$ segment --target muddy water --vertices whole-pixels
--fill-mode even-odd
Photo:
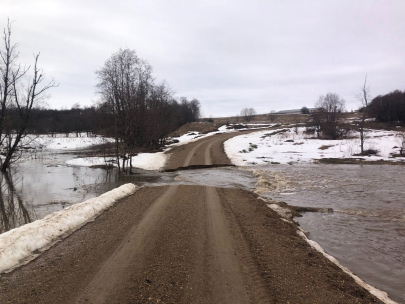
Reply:
[[[263,170],[262,176],[268,174],[267,179],[279,185],[263,195],[297,206],[326,207],[336,210],[333,214],[307,213],[301,218],[297,218],[302,228],[310,232],[309,237],[317,242],[330,254],[368,283],[387,292],[391,298],[401,303],[405,303],[405,168],[401,166],[314,165],[305,166],[277,166],[256,168]]]
[[[179,184],[202,185],[221,187],[239,187],[250,190],[255,187],[255,180],[251,171],[245,171],[232,168],[185,171],[173,173],[166,173],[136,169],[130,174],[119,174],[116,169],[108,171],[104,169],[74,166],[67,165],[66,161],[75,158],[76,154],[62,153],[43,153],[39,159],[23,162],[13,167],[11,174],[7,175],[0,175],[0,233],[4,232],[41,218],[72,205],[100,195],[125,183],[133,183],[139,186],[146,184],[150,186],[168,184]]]
[[[17,227],[29,222],[42,218],[47,215],[54,212],[96,196],[129,182],[139,185],[158,182],[171,182],[174,178],[174,174],[165,174],[151,171],[137,170],[133,175],[118,174],[117,170],[108,170],[73,166],[68,166],[65,162],[77,156],[73,154],[49,153],[43,153],[33,160],[22,162],[14,166],[10,174],[0,176],[0,233]]]
[[[388,292],[391,298],[401,303],[405,302],[405,168],[398,166],[312,165],[292,166],[285,165],[258,166],[242,170],[235,168],[221,168],[164,173],[138,170],[132,175],[118,174],[115,170],[109,171],[83,167],[66,166],[65,161],[74,158],[74,154],[43,154],[41,158],[18,164],[9,179],[2,176],[0,181],[2,197],[0,204],[4,205],[0,214],[0,233],[85,200],[99,195],[125,183],[131,182],[138,185],[185,184],[192,184],[222,187],[237,187],[249,190],[254,190],[264,196],[283,201],[291,205],[334,208],[335,212],[331,214],[307,213],[301,218],[297,218],[303,228],[310,232],[310,238],[316,241],[330,254],[368,283]]]

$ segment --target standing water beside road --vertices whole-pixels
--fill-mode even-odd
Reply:
[[[388,292],[391,298],[403,303],[404,256],[401,248],[405,248],[404,241],[404,204],[402,166],[369,166],[311,165],[291,166],[277,165],[275,166],[256,166],[269,181],[267,185],[256,185],[262,193],[266,190],[273,190],[263,195],[295,205],[332,208],[339,211],[332,214],[305,214],[303,218],[297,219],[303,228],[311,232],[310,237],[319,243],[327,251],[368,283]],[[66,165],[66,161],[76,156],[69,153],[52,153],[38,160],[34,160],[19,164],[14,179],[16,191],[20,190],[21,197],[31,214],[32,221],[46,214],[60,210],[67,206],[101,194],[124,183],[130,182],[151,185],[180,183],[226,187],[239,187],[255,190],[255,180],[253,174],[248,170],[238,170],[234,168],[221,168],[183,171],[175,173],[162,173],[154,171],[141,171],[132,175],[118,174],[101,169]]]
[[[164,174],[155,171],[135,170],[136,174],[119,174],[117,169],[107,169],[73,166],[66,165],[66,161],[76,158],[77,153],[62,151],[38,153],[37,158],[15,164],[9,172],[0,176],[0,233],[4,232],[44,217],[49,214],[63,209],[72,205],[100,195],[126,183],[133,183],[137,185],[174,179],[168,174]]]
[[[310,232],[309,238],[319,243],[327,253],[333,256],[343,265],[347,267],[368,283],[387,292],[392,299],[405,304],[405,172],[403,166],[377,165],[315,165],[295,165],[257,166],[260,176],[268,181],[271,191],[265,193],[265,188],[261,189],[262,195],[297,206],[333,208],[335,212],[331,214],[307,213],[301,218],[296,218],[302,228]]]

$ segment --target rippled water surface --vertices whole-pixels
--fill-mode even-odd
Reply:
[[[140,185],[185,184],[214,186],[219,187],[237,187],[250,190],[255,190],[262,195],[296,206],[326,207],[335,209],[334,214],[307,213],[301,218],[296,218],[304,229],[310,232],[309,237],[317,242],[330,254],[368,283],[387,292],[391,298],[401,303],[405,303],[405,166],[309,165],[292,166],[286,165],[258,166],[241,170],[234,168],[217,168],[170,173],[136,170],[135,175],[118,174],[116,170],[108,171],[101,169],[67,166],[64,161],[74,158],[75,154],[43,154],[40,159],[28,161],[15,166],[10,175],[0,177],[1,195],[0,232],[6,231],[71,205],[99,195],[125,183],[131,182]]]
[[[317,242],[324,248],[326,252],[337,258],[341,263],[370,284],[388,292],[391,298],[401,303],[405,303],[405,167],[401,166],[349,165],[308,165],[306,166],[275,166],[258,168],[278,175],[278,180],[284,181],[284,186],[272,192],[268,192],[264,195],[274,199],[284,201],[290,205],[332,208],[336,211],[332,214],[306,213],[302,218],[297,218],[302,228],[310,232],[309,237]]]

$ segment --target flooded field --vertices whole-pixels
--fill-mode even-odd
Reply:
[[[296,218],[302,228],[310,232],[309,237],[317,242],[330,254],[368,283],[387,292],[391,298],[401,303],[405,303],[405,201],[404,187],[405,181],[404,167],[400,166],[315,165],[303,165],[299,166],[279,165],[258,166],[244,169],[224,168],[182,171],[174,173],[167,173],[137,170],[134,175],[118,174],[115,169],[110,171],[85,167],[68,166],[65,162],[77,155],[66,153],[50,153],[42,155],[39,159],[21,163],[14,167],[10,175],[1,175],[1,202],[0,228],[3,232],[40,218],[71,205],[99,195],[125,183],[131,182],[138,185],[185,184],[194,184],[221,187],[238,187],[250,190],[255,190],[263,196],[286,202],[291,205],[334,208],[334,214],[307,213],[301,218]]]
[[[280,201],[284,201],[290,205],[333,208],[335,212],[331,214],[307,213],[301,218],[296,218],[302,228],[310,232],[309,238],[317,242],[330,254],[368,283],[387,292],[391,298],[401,303],[405,303],[405,172],[404,166],[342,165],[314,165],[288,166],[258,167],[268,173],[268,179],[274,181],[278,186],[263,195]]]
[[[22,162],[14,166],[9,174],[0,175],[1,196],[0,203],[0,232],[6,231],[43,217],[54,212],[96,196],[129,182],[139,185],[157,182],[170,182],[175,178],[173,174],[164,174],[152,171],[137,170],[135,174],[128,175],[124,174],[118,174],[117,170],[108,170],[95,168],[72,166],[66,165],[65,161],[75,158],[76,154],[51,152],[39,155],[37,159]]]

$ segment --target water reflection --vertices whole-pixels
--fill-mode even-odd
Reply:
[[[31,222],[33,217],[33,209],[27,209],[28,202],[24,202],[20,194],[16,189],[15,185],[22,182],[21,178],[14,179],[15,174],[14,170],[9,170],[6,172],[1,172],[0,175],[0,233],[3,233],[20,226]]]
[[[67,165],[66,161],[81,155],[70,153],[65,151],[62,153],[43,153],[37,156],[37,158],[17,164],[14,168],[13,178],[14,182],[14,196],[18,195],[20,200],[30,216],[30,220],[34,221],[54,212],[59,211],[73,204],[79,203],[102,194],[126,183],[133,183],[137,185],[142,185],[146,183],[171,182],[174,178],[174,174],[163,174],[165,173],[138,170],[133,174],[119,174],[116,169],[108,169],[71,166]],[[15,228],[25,223],[22,221],[20,224],[16,223]],[[5,192],[1,189],[3,196]]]

